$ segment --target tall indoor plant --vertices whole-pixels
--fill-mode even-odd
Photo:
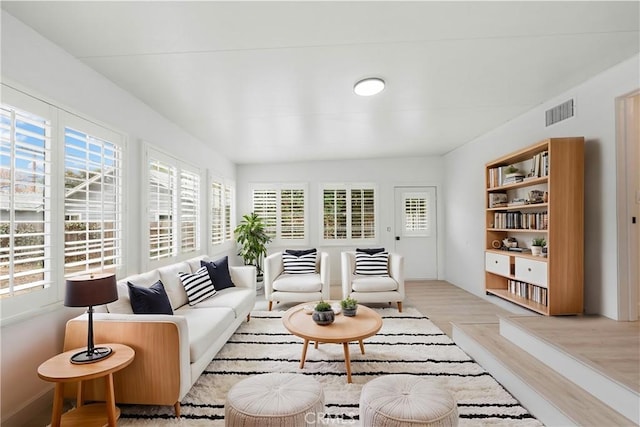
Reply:
[[[272,240],[265,232],[265,225],[263,221],[257,214],[252,212],[243,216],[240,224],[235,228],[234,232],[236,241],[240,246],[238,255],[242,257],[245,265],[254,265],[256,268],[258,282],[261,282],[263,277],[262,268],[262,263],[263,257],[267,255],[266,244]]]

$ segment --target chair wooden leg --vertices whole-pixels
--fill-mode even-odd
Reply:
[[[180,403],[179,401],[174,404],[174,411],[177,419],[181,417],[181,410]]]
[[[400,301],[397,302],[398,310],[400,312],[402,312],[402,302]]]
[[[272,309],[273,302],[271,301],[269,301],[268,306],[268,311],[271,311]]]
[[[247,313],[246,321],[249,322],[251,317],[250,312],[248,315]]]

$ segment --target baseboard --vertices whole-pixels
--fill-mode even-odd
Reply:
[[[53,386],[43,391],[40,395],[35,397],[13,412],[1,420],[0,424],[4,427],[12,427],[39,426],[43,425],[36,421],[40,419],[47,420],[45,425],[49,423],[51,414],[53,399]]]

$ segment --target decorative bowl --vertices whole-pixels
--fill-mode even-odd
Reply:
[[[335,318],[335,313],[331,310],[329,311],[314,311],[312,315],[312,319],[314,320],[316,324],[321,325],[328,325],[334,322]]]

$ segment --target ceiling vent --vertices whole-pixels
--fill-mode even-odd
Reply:
[[[545,126],[547,127],[564,120],[570,118],[574,116],[574,99],[571,99],[550,109],[545,112]]]

